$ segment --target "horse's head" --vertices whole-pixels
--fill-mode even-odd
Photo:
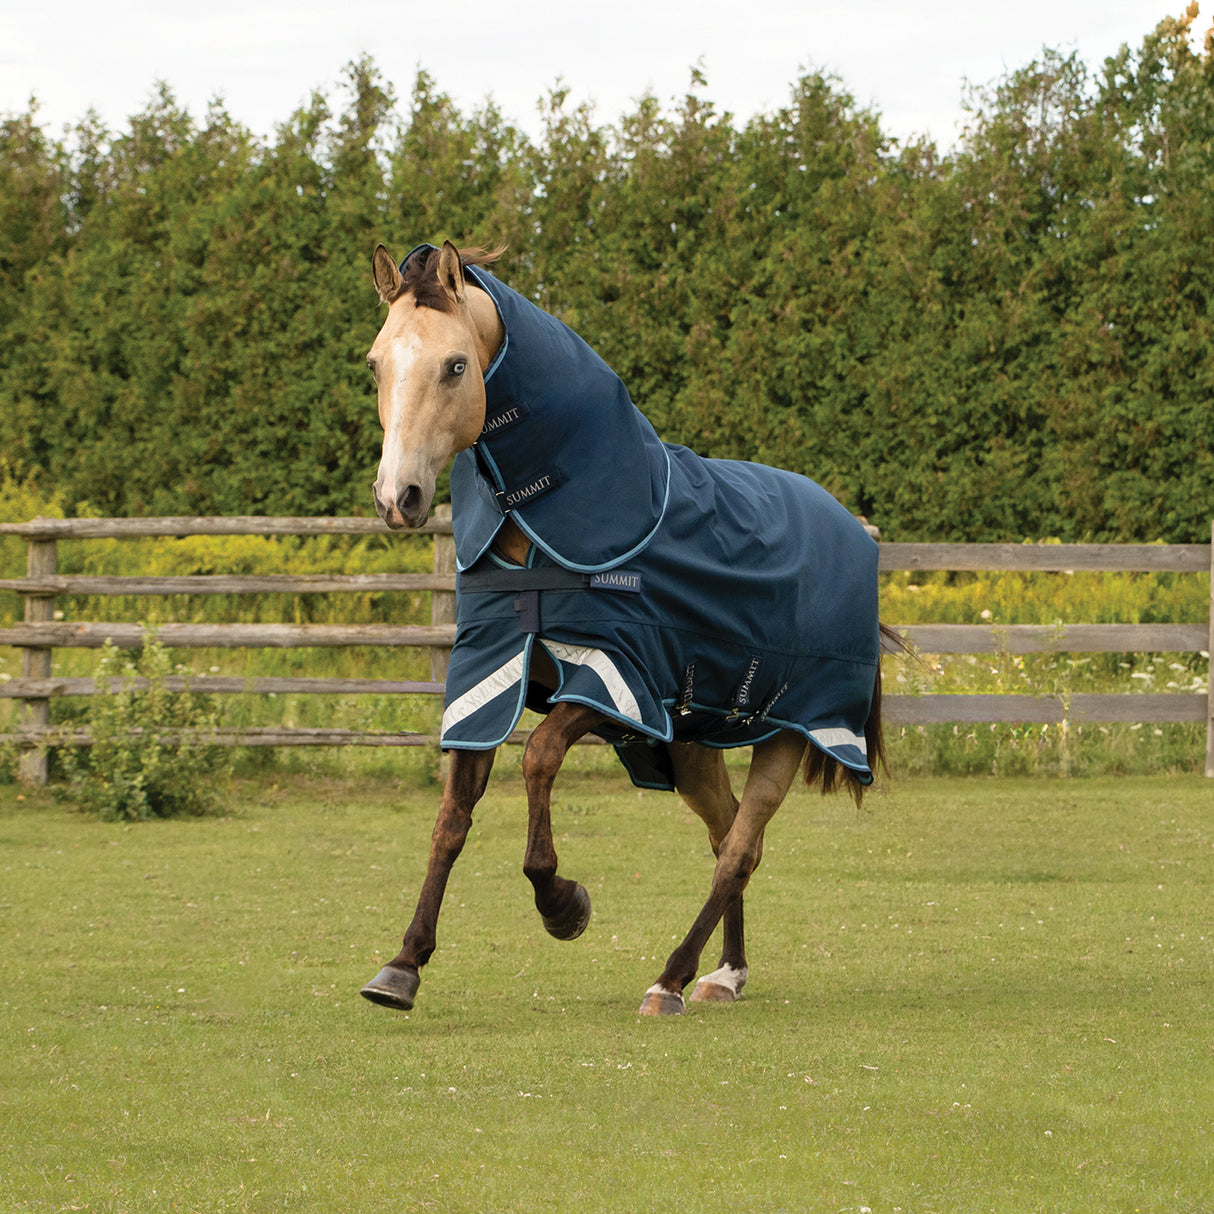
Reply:
[[[476,443],[484,424],[486,404],[484,373],[503,338],[500,320],[490,296],[466,280],[460,254],[449,241],[440,250],[422,248],[406,261],[403,274],[382,244],[373,255],[373,278],[381,301],[389,305],[389,314],[368,354],[367,363],[376,379],[379,417],[384,433],[382,456],[373,490],[377,510],[390,528],[421,526],[428,517],[437,478],[456,453]],[[493,254],[474,258],[481,265],[493,259]]]

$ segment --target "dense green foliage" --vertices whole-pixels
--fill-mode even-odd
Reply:
[[[968,129],[958,150],[943,156],[927,141],[899,147],[835,80],[809,74],[791,86],[787,106],[740,123],[715,108],[700,75],[673,111],[647,96],[613,126],[551,94],[537,140],[512,127],[491,104],[465,115],[422,73],[404,114],[369,60],[350,65],[340,107],[317,95],[263,143],[216,106],[199,123],[165,89],[118,134],[89,117],[55,141],[38,126],[36,108],[0,123],[0,446],[16,471],[53,484],[63,500],[107,513],[366,513],[380,433],[361,358],[378,325],[367,260],[378,239],[401,255],[419,239],[511,245],[500,274],[581,332],[618,371],[663,435],[713,455],[761,459],[811,474],[895,539],[1207,539],[1214,494],[1214,376],[1209,357],[1214,315],[1214,54],[1192,43],[1196,5],[1095,69],[1052,52],[971,96]]]

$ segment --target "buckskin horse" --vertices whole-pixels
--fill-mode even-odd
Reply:
[[[579,937],[591,917],[587,890],[559,873],[549,809],[554,780],[571,745],[591,731],[611,743],[636,786],[675,790],[706,825],[716,861],[708,899],[641,1003],[643,1015],[678,1015],[709,938],[723,920],[720,967],[700,978],[690,998],[705,1003],[735,1001],[748,977],[743,931],[743,892],[761,857],[764,831],[799,771],[825,793],[843,785],[858,801],[882,758],[876,545],[859,522],[824,490],[803,476],[754,464],[701,458],[686,448],[663,443],[613,371],[575,333],[489,272],[500,253],[463,249],[419,245],[398,265],[381,244],[373,251],[373,281],[388,315],[368,354],[385,440],[373,490],[376,508],[390,529],[420,527],[428,518],[437,478],[449,464],[457,565],[457,633],[447,680],[441,744],[451,755],[423,885],[399,954],[360,991],[389,1009],[412,1008],[423,968],[436,947],[436,924],[448,877],[469,833],[474,806],[485,792],[495,754],[528,706],[544,715],[527,742],[522,764],[529,809],[524,869],[547,932],[563,941]],[[754,748],[740,801],[732,792],[722,751],[743,744]]]

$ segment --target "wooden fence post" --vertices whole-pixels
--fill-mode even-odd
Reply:
[[[433,570],[436,575],[456,575],[456,549],[453,535],[440,532],[434,535],[433,546]],[[447,625],[456,623],[456,595],[452,592],[433,590],[432,595],[432,625]],[[431,651],[431,679],[435,682],[445,682],[448,669],[451,649],[434,647]],[[450,523],[452,515],[451,504],[440,504],[434,508],[434,518],[436,522]]]
[[[1209,778],[1214,778],[1214,521],[1211,523],[1211,578],[1209,612],[1209,636],[1207,644],[1208,662],[1209,668],[1207,686],[1207,735],[1205,775]]]
[[[57,571],[57,541],[53,539],[30,539],[27,560],[27,574],[30,578],[54,575]],[[23,783],[46,784],[48,776],[48,756],[46,748],[32,748],[22,750],[19,762],[19,777]],[[22,677],[50,679],[52,667],[52,648],[26,647],[22,654]],[[24,621],[29,624],[54,620],[54,595],[26,593],[24,597]],[[33,698],[23,701],[23,724],[44,728],[49,725],[49,698]]]

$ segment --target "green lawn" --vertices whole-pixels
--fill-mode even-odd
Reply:
[[[588,885],[596,914],[581,940],[561,944],[544,935],[520,870],[525,812],[516,756],[505,756],[451,884],[436,954],[407,1017],[363,1002],[356,991],[395,950],[423,870],[436,793],[383,780],[246,782],[233,789],[231,817],[130,826],[84,820],[44,797],[0,786],[0,1024],[0,1210],[727,1211],[915,1212],[1206,1211],[1214,1207],[1214,783],[1195,777],[1082,780],[901,780],[857,813],[848,802],[797,792],[775,820],[747,901],[752,981],[737,1006],[696,1008],[678,1020],[640,1021],[635,1009],[706,893],[711,861],[703,832],[672,796],[638,792],[595,771],[570,772],[556,790],[555,819],[563,871]]]

